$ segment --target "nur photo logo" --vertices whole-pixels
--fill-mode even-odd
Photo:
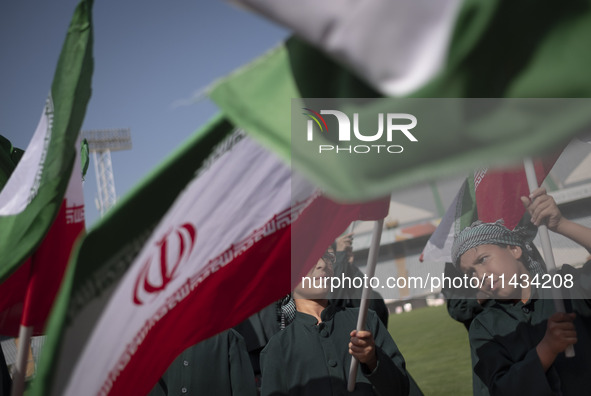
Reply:
[[[353,113],[352,123],[349,116],[342,111],[325,109],[317,111],[309,108],[302,108],[307,112],[302,114],[308,118],[306,126],[306,138],[308,142],[314,142],[314,132],[324,134],[336,143],[332,144],[318,144],[318,154],[330,152],[337,154],[356,154],[381,153],[400,154],[405,150],[401,144],[391,144],[395,141],[399,142],[401,138],[413,142],[419,142],[411,131],[417,124],[417,119],[414,115],[406,113],[377,113],[377,132],[369,131],[360,127],[360,118],[359,113]],[[332,121],[338,123],[337,136],[329,136],[329,130],[327,122],[324,116],[333,116]],[[364,144],[352,144],[356,142],[361,142]]]

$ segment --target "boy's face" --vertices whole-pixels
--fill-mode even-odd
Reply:
[[[294,290],[294,298],[317,299],[325,299],[330,287],[330,279],[324,279],[332,277],[334,273],[333,268],[335,261],[335,254],[333,248],[329,247],[322,257],[318,259],[317,263],[311,269],[306,276],[312,280],[311,288],[306,284],[305,288],[302,287],[302,283],[298,284]],[[313,287],[315,286],[322,286],[320,287]]]
[[[519,259],[522,254],[521,248],[516,246],[480,245],[465,252],[460,259],[460,269],[469,276],[478,278],[481,291],[495,298],[502,299],[517,299],[521,298],[522,288],[518,286],[523,280],[519,277],[523,274],[529,274],[523,264]],[[512,279],[513,286],[509,284]]]

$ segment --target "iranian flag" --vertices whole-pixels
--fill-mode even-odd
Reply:
[[[115,395],[146,394],[177,355],[186,348],[236,324],[289,292],[336,237],[355,219],[379,219],[387,215],[388,199],[366,204],[338,204],[326,198],[312,185],[297,175],[279,158],[219,116],[200,131],[124,198],[86,235],[77,248],[51,320],[40,369],[33,386],[33,395],[78,395],[82,394]]]
[[[67,264],[73,243],[84,228],[84,212],[80,166],[76,144],[90,95],[90,83],[93,66],[92,57],[92,29],[90,18],[92,1],[82,1],[76,10],[69,28],[58,62],[52,85],[37,128],[28,146],[0,192],[0,297],[0,333],[8,335],[16,335],[19,324],[37,334],[42,332]]]
[[[54,300],[59,289],[75,240],[84,232],[84,200],[82,188],[82,176],[80,159],[77,155],[68,186],[56,217],[37,249],[0,286],[0,334],[16,337],[19,333],[19,327],[23,326],[31,329],[31,335],[42,335]]]

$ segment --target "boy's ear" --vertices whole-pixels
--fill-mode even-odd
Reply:
[[[515,259],[519,260],[521,257],[523,253],[522,250],[522,248],[518,246],[508,246],[508,249]]]

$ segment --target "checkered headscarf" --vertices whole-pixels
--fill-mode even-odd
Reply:
[[[546,272],[540,262],[542,258],[535,259],[536,254],[531,242],[536,234],[525,228],[518,228],[512,231],[505,226],[502,220],[498,220],[494,223],[484,223],[480,221],[475,222],[469,227],[467,227],[455,236],[452,248],[452,259],[455,266],[459,266],[459,262],[462,255],[469,250],[478,246],[487,244],[517,246],[521,247],[525,259],[524,262],[530,272],[542,274]]]
[[[279,324],[281,331],[294,320],[296,311],[295,302],[292,295],[290,294],[278,301],[276,305],[277,309],[277,313],[279,320]]]

